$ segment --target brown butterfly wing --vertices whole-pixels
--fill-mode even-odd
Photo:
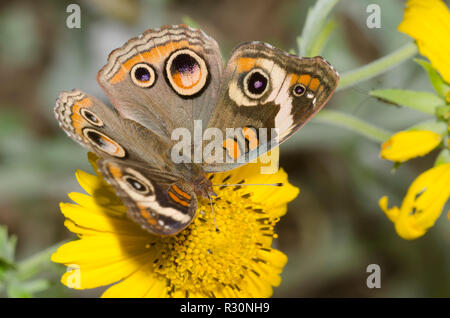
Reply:
[[[197,202],[195,193],[192,185],[181,180],[173,181],[161,177],[161,175],[143,167],[137,167],[124,162],[120,162],[115,160],[105,160],[101,159],[98,164],[99,170],[105,178],[114,188],[118,196],[127,207],[128,215],[145,230],[153,234],[160,235],[173,235],[178,233],[187,227],[194,219],[197,207]]]
[[[169,235],[177,233],[186,227],[194,219],[196,208],[196,198],[191,184],[183,180],[188,179],[193,173],[188,166],[180,165],[175,166],[170,159],[170,140],[159,136],[148,129],[133,121],[121,118],[117,111],[108,107],[95,98],[77,90],[69,92],[62,92],[57,101],[55,109],[55,115],[63,130],[73,139],[89,150],[95,153],[101,158],[98,162],[98,166],[101,173],[114,188],[126,207],[128,215],[150,233],[161,235]]]
[[[329,63],[321,57],[303,58],[289,54],[267,44],[259,42],[243,43],[234,50],[228,62],[224,72],[218,104],[208,126],[220,128],[225,136],[227,128],[245,128],[238,139],[224,141],[224,156],[234,156],[235,162],[240,160],[239,156],[247,155],[246,162],[269,150],[286,140],[312,118],[325,105],[336,89],[339,79],[339,75]],[[234,168],[238,165],[216,164],[206,165],[205,170],[210,171],[219,171]],[[259,138],[259,128],[267,128],[267,138]],[[240,149],[233,153],[232,149]],[[273,127],[277,131],[270,131]]]
[[[174,26],[165,26],[160,29],[148,30],[138,37],[130,39],[126,44],[112,52],[108,58],[108,62],[99,72],[97,78],[99,83],[110,98],[114,107],[120,112],[122,116],[133,120],[162,136],[170,137],[171,133],[175,128],[186,127],[192,131],[194,119],[203,119],[205,127],[209,120],[217,99],[223,67],[223,61],[216,41],[208,36],[203,31],[190,28],[184,25]]]
[[[149,166],[172,173],[174,169],[168,160],[172,143],[169,139],[160,137],[136,122],[122,118],[116,110],[110,108],[94,97],[79,90],[61,92],[54,108],[56,117],[62,129],[73,139],[92,152],[96,153],[99,157],[137,162],[144,162]]]

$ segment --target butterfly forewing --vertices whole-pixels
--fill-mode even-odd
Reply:
[[[107,63],[99,72],[97,77],[98,81],[112,101],[114,107],[126,118],[132,119],[158,134],[170,138],[172,130],[181,127],[185,127],[192,131],[194,119],[204,120],[206,126],[214,108],[219,88],[223,65],[222,58],[216,41],[208,36],[203,31],[190,28],[184,25],[164,26],[160,29],[145,31],[141,36],[131,39],[125,44],[111,53]]]

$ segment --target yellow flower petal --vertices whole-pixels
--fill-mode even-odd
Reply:
[[[381,158],[397,162],[403,162],[416,157],[425,155],[438,146],[442,139],[442,136],[434,132],[426,130],[419,130],[415,131],[402,131],[395,134],[388,139],[381,147]]]
[[[53,262],[63,263],[70,268],[62,277],[62,281],[66,286],[77,289],[90,288],[114,284],[105,291],[102,297],[270,297],[274,288],[281,283],[280,274],[287,261],[286,255],[272,248],[272,240],[278,236],[274,233],[274,227],[286,210],[286,204],[298,194],[299,190],[288,183],[287,174],[281,170],[270,175],[261,175],[259,163],[222,173],[212,174],[212,184],[260,183],[283,183],[283,186],[231,186],[214,189],[218,196],[213,201],[215,220],[220,231],[216,233],[208,199],[199,197],[197,217],[189,227],[177,235],[168,237],[155,236],[146,232],[127,217],[126,210],[111,188],[100,175],[95,176],[84,172],[77,172],[77,178],[89,195],[72,193],[68,196],[77,204],[61,203],[61,211],[66,216],[65,226],[78,235],[80,239],[63,245],[52,257]],[[89,157],[95,169],[95,157]]]
[[[383,197],[380,201],[380,206],[389,218],[395,224],[395,228],[399,236],[405,239],[414,239],[424,235],[429,228],[433,226],[435,222],[440,215],[445,204],[450,196],[450,163],[440,165],[428,170],[420,175],[416,179],[411,185],[402,203],[401,208],[395,207],[387,209],[387,197]]]
[[[387,196],[383,196],[379,201],[379,206],[390,220],[395,223],[397,219],[400,214],[400,210],[395,205],[394,207],[389,209],[388,206],[388,198]]]
[[[141,254],[144,252],[151,256],[151,254],[146,252],[145,245],[149,243],[149,239],[144,237],[133,237],[109,235],[105,236],[97,236],[85,237],[81,240],[73,241],[65,244],[58,249],[52,256],[51,261],[66,264],[72,264],[95,266],[99,267],[105,264],[136,256]]]
[[[404,18],[398,29],[402,32],[408,34],[416,40],[420,53],[429,59],[433,67],[439,71],[446,82],[450,83],[450,12],[442,0],[409,0],[406,4]]]
[[[140,255],[134,258],[124,259],[116,262],[112,261],[97,267],[92,267],[75,264],[76,269],[67,272],[62,276],[61,281],[66,286],[77,289],[86,289],[109,285],[120,280],[129,275],[138,269],[140,264],[147,262],[151,262],[147,255]],[[73,275],[79,275],[79,285],[72,286]],[[71,265],[70,263],[65,265]]]
[[[61,203],[60,206],[61,210],[65,217],[71,220],[78,225],[87,228],[94,229],[100,232],[107,232],[112,233],[133,235],[145,233],[138,225],[128,220],[125,216],[121,218],[114,217],[107,212],[105,214],[105,209],[99,205],[95,208],[87,209],[79,205],[68,203]]]
[[[162,278],[159,279],[155,277],[153,270],[153,266],[150,264],[146,264],[139,268],[135,272],[118,283],[112,286],[105,291],[102,296],[104,298],[141,298],[145,297],[151,288],[159,285],[159,281],[165,282]],[[164,287],[161,289],[165,289]]]

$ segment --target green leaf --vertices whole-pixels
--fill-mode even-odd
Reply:
[[[322,33],[327,24],[327,17],[335,5],[337,4],[338,0],[319,0],[315,3],[314,7],[309,9],[308,12],[304,27],[303,28],[301,36],[301,42],[298,38],[297,41],[300,44],[299,49],[300,56],[310,57],[315,55],[314,54],[320,46],[320,42],[324,43],[324,39],[320,38]]]
[[[13,283],[13,284],[8,285],[7,289],[7,293],[8,297],[13,298],[31,298],[32,296],[32,294],[24,288],[21,284],[17,283]]]
[[[53,264],[51,261],[51,256],[61,245],[65,243],[65,241],[63,241],[47,248],[22,261],[17,264],[17,276],[20,281],[27,280],[33,277],[37,274],[49,268]]]
[[[385,56],[370,63],[360,67],[353,70],[348,71],[342,74],[337,90],[341,90],[350,87],[379,75],[389,70],[399,64],[407,60],[413,56],[417,54],[417,47],[414,42],[411,42],[391,53]]]
[[[381,128],[377,127],[372,124],[366,122],[356,117],[339,111],[329,110],[323,110],[317,114],[315,118],[316,121],[334,125],[346,128],[358,133],[365,137],[374,141],[382,143],[390,137],[392,133]]]
[[[323,49],[330,35],[335,28],[336,24],[333,20],[329,20],[325,26],[321,31],[317,38],[313,43],[311,48],[310,49],[310,56],[316,56],[321,55]]]
[[[17,239],[15,236],[8,237],[8,232],[6,226],[0,226],[0,271],[8,269],[14,267],[14,258],[15,250]]]
[[[450,163],[450,150],[446,148],[442,150],[436,159],[434,166],[439,166],[437,165],[443,164]]]
[[[296,40],[297,44],[298,51],[298,55],[301,56],[301,49],[300,49],[302,46],[302,40],[301,36],[297,36]]]
[[[447,92],[450,91],[450,85],[444,82],[444,81],[438,71],[434,69],[430,63],[422,59],[414,59],[414,61],[423,67],[427,72],[432,85],[436,91],[439,95],[445,98]]]
[[[397,105],[406,106],[431,115],[434,115],[437,107],[445,105],[445,101],[438,96],[432,93],[426,92],[422,92],[406,90],[388,89],[383,90],[374,90],[370,92],[370,95],[378,98],[384,101]]]
[[[50,282],[46,279],[36,279],[34,280],[25,282],[21,284],[23,290],[27,291],[30,295],[47,290],[50,286]]]
[[[427,120],[412,126],[407,129],[408,130],[412,131],[413,130],[426,130],[434,132],[443,136],[447,134],[447,124],[441,121],[438,121],[434,119],[430,120]]]
[[[194,28],[199,28],[199,24],[193,19],[189,16],[185,16],[182,18],[182,22],[188,26]]]

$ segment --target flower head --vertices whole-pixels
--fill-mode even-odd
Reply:
[[[219,187],[215,190],[218,196],[213,200],[215,219],[219,232],[215,228],[209,200],[198,198],[197,217],[189,227],[175,236],[156,236],[144,231],[127,217],[125,208],[115,194],[113,189],[104,181],[100,174],[93,175],[80,171],[76,173],[79,183],[89,194],[72,193],[68,195],[76,204],[61,203],[61,211],[66,216],[65,226],[81,238],[63,245],[52,257],[52,261],[68,265],[68,271],[62,276],[62,284],[79,289],[92,288],[114,284],[105,291],[103,297],[268,297],[272,295],[272,288],[281,282],[280,274],[288,259],[285,255],[272,247],[272,240],[278,236],[274,233],[274,227],[286,210],[286,204],[298,195],[299,190],[288,183],[286,173],[281,170],[272,175],[259,175],[260,164],[249,164],[244,167],[227,172],[210,175],[213,184],[262,183],[284,183],[282,187],[260,186],[245,186]],[[91,162],[96,169],[94,159],[91,155]]]
[[[439,165],[421,174],[411,185],[406,195],[400,209],[396,205],[388,210],[388,198],[385,196],[380,199],[379,204],[381,208],[386,214],[389,219],[394,223],[397,234],[404,239],[414,239],[424,235],[429,228],[433,226],[435,222],[442,212],[443,207],[450,196],[450,163]]]
[[[425,155],[437,148],[443,148],[438,158],[434,167],[419,175],[411,185],[399,209],[396,205],[392,208],[388,209],[388,198],[385,196],[379,200],[379,206],[385,213],[390,220],[394,223],[397,234],[404,239],[414,239],[424,235],[429,228],[433,226],[435,222],[440,215],[445,204],[450,197],[450,162],[447,157],[448,148],[447,150],[443,143],[449,130],[439,133],[428,130],[409,130],[397,132],[381,145],[381,158],[393,161],[397,163],[401,163],[414,158]],[[440,127],[437,123],[435,127]]]
[[[404,18],[398,29],[414,38],[418,46],[420,53],[425,56],[430,60],[433,67],[439,71],[446,82],[450,84],[450,13],[443,0],[409,0],[406,4]]]
[[[450,132],[449,101],[450,87],[446,84],[450,82],[450,12],[444,3],[440,0],[409,0],[406,5],[404,19],[399,26],[399,30],[410,35],[416,40],[420,53],[428,57],[431,62],[431,66],[424,61],[417,61],[425,68],[436,91],[441,96],[420,95],[429,97],[423,99],[422,103],[430,102],[431,104],[438,102],[431,114],[435,113],[436,119],[422,123],[405,131],[398,132],[389,138],[381,147],[381,158],[400,163],[404,162],[413,158],[426,155],[435,149],[441,148],[440,153],[437,158],[434,167],[419,175],[411,185],[400,207],[388,208],[388,199],[385,195],[378,203],[389,219],[394,222],[396,231],[401,238],[408,239],[415,239],[425,234],[429,228],[433,226],[450,196],[450,153],[448,148]]]
[[[419,156],[422,156],[427,154],[438,146],[442,140],[442,136],[440,134],[427,130],[411,130],[405,131],[398,132],[389,138],[381,147],[381,157],[384,159],[391,160],[397,162],[403,162]]]

